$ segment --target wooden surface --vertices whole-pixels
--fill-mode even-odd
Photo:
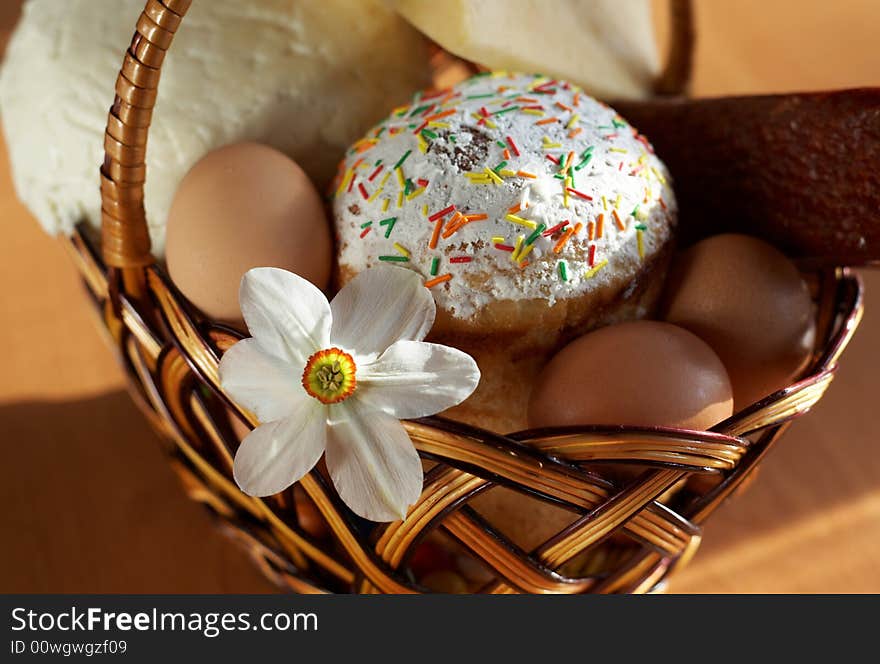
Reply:
[[[5,156],[0,159],[0,216],[4,240],[0,245],[0,350],[0,431],[3,435],[4,475],[0,487],[0,592],[264,592],[272,590],[243,555],[218,534],[205,511],[186,500],[161,455],[153,435],[124,392],[122,376],[94,328],[74,271],[59,243],[45,236],[14,197]],[[707,525],[703,547],[690,566],[672,581],[673,592],[880,592],[880,451],[875,420],[880,329],[880,273],[866,272],[867,313],[835,383],[814,413],[797,423],[767,461],[753,487],[723,508]],[[698,0],[697,94],[769,92],[880,84],[880,51],[877,47],[880,5],[876,0]],[[7,0],[0,4],[0,38],[3,44],[18,12],[18,2]],[[112,81],[108,81],[108,104],[112,97]]]

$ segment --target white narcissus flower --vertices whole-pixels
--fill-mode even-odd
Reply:
[[[234,478],[242,490],[253,496],[267,496],[281,491],[305,475],[326,453],[326,466],[340,496],[356,514],[374,521],[400,520],[422,492],[423,474],[420,458],[399,419],[429,416],[462,402],[475,390],[481,374],[472,357],[456,349],[422,341],[434,323],[435,301],[417,273],[403,268],[379,266],[361,272],[328,303],[321,291],[305,279],[279,268],[254,268],[242,278],[239,296],[242,313],[252,337],[238,342],[223,355],[219,369],[222,387],[233,399],[256,416],[260,423],[241,443],[234,460]]]

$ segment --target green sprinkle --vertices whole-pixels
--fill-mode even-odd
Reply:
[[[410,178],[407,178],[405,182],[404,195],[407,196],[415,189],[415,186]]]
[[[374,167],[377,167],[382,164],[383,159],[379,159],[374,163]]]
[[[363,229],[372,225],[373,222],[372,221],[368,221],[362,224],[361,224],[360,228]]]
[[[474,79],[472,78],[478,78],[487,76],[491,74],[493,72],[489,71],[483,71],[475,74],[470,78]]]
[[[379,256],[379,261],[398,262],[408,262],[409,258],[402,256]]]
[[[519,110],[520,106],[511,106],[509,107],[503,108],[493,112],[491,115],[498,115],[509,112],[517,110]]]
[[[407,150],[394,166],[392,170],[395,169],[400,168],[402,165],[406,160],[412,151],[413,150]]]
[[[612,122],[614,127],[617,128],[622,128],[627,126],[625,122],[622,122],[616,119],[613,119]]]
[[[390,235],[397,220],[397,217],[392,217],[390,218],[384,219],[379,222],[379,225],[387,226],[385,233],[385,238],[389,238]]]
[[[554,178],[562,180],[565,179],[563,175],[558,173],[553,175]]]
[[[385,131],[387,127],[382,127],[376,135],[376,138],[379,138]],[[380,160],[379,160],[380,162],[382,161]]]
[[[595,128],[600,129],[611,129],[614,127],[611,125],[601,125],[603,126],[598,126]]]
[[[568,279],[567,274],[567,267],[565,261],[559,261],[558,266],[559,276],[563,282],[567,282]]]
[[[592,151],[587,151],[589,152],[585,152],[580,163],[574,167],[575,171],[580,170],[588,164],[592,158]],[[592,150],[592,148],[589,149]]]
[[[436,276],[438,272],[439,268],[439,257],[433,257],[430,272],[431,276]]]
[[[420,113],[431,107],[431,104],[428,104],[420,106],[409,113],[410,118],[411,117]]]
[[[546,224],[540,223],[535,229],[532,233],[525,241],[526,246],[533,244],[541,235],[546,229]]]
[[[490,98],[496,96],[495,93],[488,93],[486,94],[470,95],[465,98],[468,100],[477,99]]]
[[[437,138],[437,134],[429,129],[425,129],[421,131],[421,135],[425,138],[431,140],[432,140]]]
[[[638,230],[642,231],[646,231],[648,230],[646,225],[642,224],[636,224],[635,227]]]
[[[640,204],[637,204],[630,214],[635,218],[636,218],[639,212]]]
[[[448,138],[451,142],[456,143],[457,141],[457,139],[455,135],[450,134],[448,137]]]
[[[508,148],[507,147],[507,145],[501,141],[496,141],[496,144],[500,147],[504,149]]]
[[[502,161],[493,169],[496,173],[507,165],[508,161]]]

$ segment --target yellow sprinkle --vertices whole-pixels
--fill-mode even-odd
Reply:
[[[505,239],[503,236],[493,236],[492,239],[493,244],[503,243]]]
[[[337,196],[345,190],[346,190],[354,175],[354,172],[350,167],[346,172],[346,173],[341,182],[339,187],[336,192]]]
[[[448,128],[452,125],[446,122],[436,121],[430,121],[428,124],[429,127],[433,127]]]
[[[403,205],[404,193],[402,189],[398,194],[397,205],[398,208],[402,208]]]
[[[464,175],[470,179],[486,179],[488,176],[483,172],[466,172]]]
[[[514,249],[511,255],[512,262],[517,262],[519,253],[521,251],[522,247],[525,237],[524,235],[519,235],[516,242]]]
[[[643,231],[637,229],[637,241],[638,251],[640,258],[644,258],[644,248],[643,235]]]
[[[402,169],[399,167],[394,170],[397,176],[398,182],[401,188],[405,188],[406,186],[405,178]]]
[[[614,206],[614,208],[619,210],[620,208],[621,199],[622,197],[620,193],[618,193]]]
[[[393,246],[400,254],[406,257],[410,257],[410,252],[406,248],[399,244],[400,243],[394,242]]]
[[[536,245],[538,243],[532,243],[522,249],[521,253],[517,256],[517,262],[522,262],[528,255]]]
[[[637,164],[641,165],[644,164],[648,157],[648,153],[643,153],[639,159],[638,158]]]
[[[572,128],[574,124],[576,124],[579,119],[579,114],[573,114],[566,126],[566,130]]]
[[[489,167],[485,167],[485,171],[486,175],[492,179],[496,184],[503,184],[503,180],[493,171]]]
[[[491,75],[492,78],[496,78],[505,77],[509,74],[506,70],[495,70]]]
[[[426,218],[428,215],[428,205],[427,203],[423,206],[422,211],[423,214]]]
[[[511,222],[524,226],[533,230],[537,228],[537,224],[533,221],[529,220],[516,216],[512,214],[505,215],[505,219]]]
[[[569,207],[569,195],[568,188],[566,185],[566,181],[563,181],[563,197],[564,207],[567,208]]]
[[[538,116],[542,116],[546,114],[542,111],[535,109],[521,109],[522,112],[525,113]]]
[[[556,149],[562,147],[562,143],[545,143],[542,147],[546,150]]]
[[[405,112],[405,111],[409,110],[410,106],[408,105],[402,105],[404,106],[399,106],[395,108],[392,110],[392,114],[396,114]]]
[[[607,148],[609,152],[616,152],[626,154],[627,150],[623,148],[616,147]]]
[[[608,207],[606,197],[603,195],[602,194],[601,201],[602,199],[603,210],[607,211]]]
[[[390,203],[390,199],[388,198],[384,198],[386,199],[383,199],[382,207],[382,211],[385,212],[388,210]]]
[[[608,264],[608,259],[604,260],[587,271],[584,276],[586,279],[590,279],[594,277],[598,272]]]
[[[379,184],[380,189],[383,188],[389,178],[391,174],[391,171],[386,171],[386,172],[381,181],[380,182],[380,186]]]
[[[371,202],[378,197],[380,193],[382,193],[383,189],[384,188],[380,187],[376,189],[376,190],[367,200],[367,202]]]
[[[518,174],[516,172],[509,169],[502,169],[498,171],[498,174],[504,177],[514,177]]]
[[[661,184],[666,185],[666,180],[664,176],[662,174],[657,168],[652,166],[651,170],[660,182]]]
[[[411,200],[417,197],[423,193],[425,192],[425,187],[419,187],[411,192],[407,197],[407,200]]]

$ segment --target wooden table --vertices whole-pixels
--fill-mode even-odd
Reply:
[[[14,197],[5,156],[0,165],[0,212],[4,240],[0,245],[0,303],[0,415],[5,469],[0,489],[0,592],[267,592],[273,590],[242,554],[217,533],[205,511],[185,499],[146,424],[125,394],[122,375],[94,329],[75,271],[57,241],[45,236]],[[880,336],[880,274],[866,272],[867,312],[836,381],[814,413],[794,425],[747,492],[725,506],[707,525],[703,549],[672,583],[673,592],[880,592],[880,452],[875,421],[877,378],[880,365],[875,343]],[[880,6],[875,0],[839,0],[832,5],[818,0],[699,0],[698,12],[699,44],[695,88],[699,95],[759,92],[880,84],[880,50],[876,46]],[[0,38],[4,45],[19,5],[8,0],[0,5]]]

